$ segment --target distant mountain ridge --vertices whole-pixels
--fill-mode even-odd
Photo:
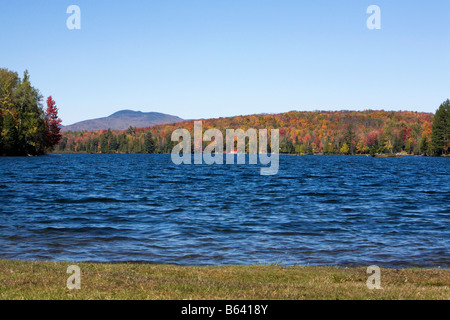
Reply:
[[[146,112],[127,110],[121,110],[107,117],[82,121],[68,126],[62,126],[62,132],[73,131],[81,131],[85,130],[89,131],[104,130],[110,129],[115,130],[125,130],[131,126],[140,128],[141,127],[148,127],[156,125],[160,125],[166,123],[176,123],[184,121],[184,120],[176,116],[155,112]]]

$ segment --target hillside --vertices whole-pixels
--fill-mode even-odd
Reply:
[[[286,113],[242,116],[203,120],[203,130],[214,128],[220,129],[224,134],[226,129],[250,128],[261,129],[280,129],[280,153],[362,154],[381,152],[405,152],[415,154],[427,153],[431,139],[431,128],[434,115],[430,113],[425,113],[405,111],[380,111],[368,110],[366,111],[322,111],[306,112],[294,111]],[[63,134],[62,142],[57,151],[61,152],[118,153],[145,153],[149,152],[164,153],[170,153],[174,144],[171,140],[171,133],[178,128],[184,128],[193,133],[193,121],[185,121],[174,124],[167,124],[133,130],[119,131],[72,132]]]
[[[138,111],[122,110],[107,117],[83,121],[67,126],[62,127],[62,132],[73,131],[90,131],[111,129],[114,130],[124,130],[130,127],[148,127],[168,123],[175,123],[183,121],[181,118],[163,113],[151,112],[146,113]]]

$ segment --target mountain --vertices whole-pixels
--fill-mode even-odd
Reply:
[[[365,110],[367,111],[295,111],[278,114],[261,114],[202,120],[202,126],[204,130],[215,128],[220,130],[224,134],[227,129],[279,129],[279,143],[280,153],[300,154],[362,154],[391,153],[426,154],[431,140],[432,126],[434,115],[429,113],[402,111]],[[154,141],[154,153],[171,153],[174,146],[171,136],[175,129],[183,128],[189,131],[192,137],[194,130],[194,121],[185,121],[180,123],[159,125],[134,131],[114,132],[72,132],[64,133],[61,143],[56,152],[118,153],[148,153],[149,149],[146,143],[149,139],[148,131]]]
[[[81,131],[85,130],[90,131],[111,129],[114,130],[125,130],[131,126],[140,128],[141,127],[148,127],[168,123],[177,123],[185,120],[175,116],[154,112],[144,112],[128,110],[121,110],[107,117],[89,120],[87,120],[66,126],[62,126],[62,132],[73,131]]]

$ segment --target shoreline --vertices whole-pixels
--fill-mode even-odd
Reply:
[[[413,154],[392,155],[388,154],[370,155],[372,154],[338,154],[340,153],[332,154],[323,154],[319,153],[313,154],[297,154],[279,153],[279,156],[293,156],[297,157],[312,156],[355,156],[378,157],[420,157],[437,158],[441,158],[450,157],[450,155],[442,155],[438,157],[434,156],[419,155]],[[64,151],[60,152],[52,152],[45,155],[150,155],[148,154],[157,155],[171,155],[171,153],[122,153],[118,152],[114,153],[99,153],[77,152],[67,152]],[[248,156],[248,153],[244,154]],[[234,155],[238,154],[232,153]],[[226,155],[226,153],[223,154]]]
[[[325,154],[321,153],[300,154],[294,153],[293,154],[287,153],[279,153],[279,156],[294,156],[298,157],[311,156],[354,156],[379,157],[383,158],[385,157],[390,158],[413,157],[440,158],[445,158],[450,157],[450,155],[431,156],[420,154],[374,154],[376,155],[368,154],[352,154],[330,153]],[[95,153],[82,151],[78,152],[68,151],[53,151],[42,155],[33,156],[33,155],[12,156],[8,156],[0,155],[0,158],[20,158],[41,157],[51,155],[150,155],[148,154],[157,155],[171,155],[171,153],[133,153],[113,152],[103,153],[99,152]],[[248,153],[244,154],[248,156]],[[238,154],[232,153],[234,155]],[[226,153],[223,154],[226,155]]]
[[[421,300],[450,300],[450,269],[404,268],[406,269],[381,268],[381,290],[369,290],[366,283],[371,274],[367,274],[367,267],[303,266],[284,267],[275,264],[267,265],[225,266],[188,266],[133,263],[86,263],[64,262],[46,262],[15,260],[0,260],[0,299],[14,300],[21,299],[29,300],[42,299],[47,300],[84,299],[107,300],[123,299],[128,300],[310,300]],[[72,273],[67,273],[67,267],[77,265],[81,271],[81,290],[70,290],[65,286]]]

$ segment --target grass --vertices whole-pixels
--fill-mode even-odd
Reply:
[[[365,284],[369,276],[364,268],[310,267],[284,267],[277,265],[194,267],[167,265],[133,264],[107,264],[81,263],[77,264],[81,270],[81,290],[68,290],[66,284],[68,278],[67,267],[75,263],[37,262],[0,260],[0,299],[32,299],[72,299],[83,300],[87,299],[104,300],[116,299],[187,300],[257,300],[338,299],[355,299],[359,300],[376,299],[423,299],[432,300],[437,299],[450,300],[450,269],[381,269],[381,290],[369,290]]]

